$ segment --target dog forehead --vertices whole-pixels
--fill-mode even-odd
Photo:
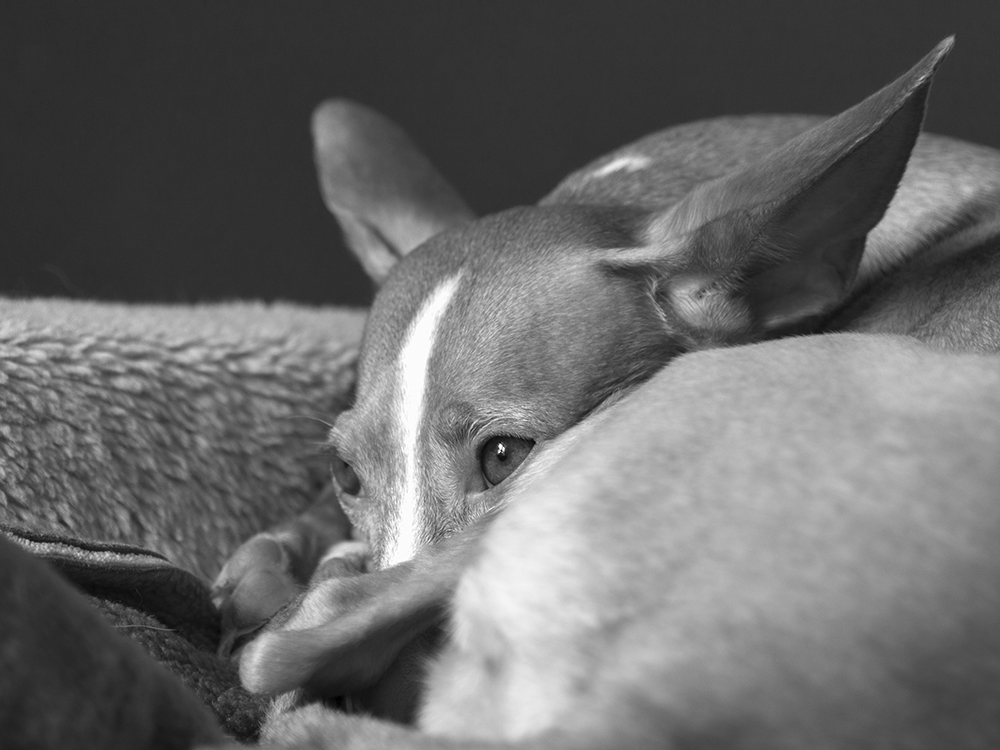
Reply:
[[[461,273],[463,281],[455,293],[456,302],[477,298],[487,307],[496,307],[500,300],[511,297],[512,290],[529,291],[535,300],[557,298],[561,281],[578,269],[598,261],[603,251],[634,245],[635,214],[623,209],[577,206],[545,206],[510,209],[444,232],[432,238],[401,260],[376,295],[366,327],[362,369],[366,359],[382,361],[401,347],[411,325],[428,300],[445,280]]]
[[[550,382],[583,393],[594,379],[593,362],[615,354],[625,340],[635,338],[635,294],[621,278],[606,272],[603,261],[616,250],[636,242],[630,232],[632,215],[592,207],[554,206],[510,210],[436,236],[401,261],[379,292],[368,322],[361,358],[356,406],[366,412],[398,409],[404,392],[421,393],[421,415],[438,410],[457,397],[481,404],[484,394],[548,393]]]
[[[464,254],[462,245],[444,238],[435,238],[401,259],[376,294],[366,325],[362,349],[362,368],[366,359],[381,359],[382,355],[398,350],[407,335],[409,327],[428,300],[445,280],[456,275],[461,270]]]

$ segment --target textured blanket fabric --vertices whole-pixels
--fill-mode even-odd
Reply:
[[[316,499],[330,475],[323,447],[329,423],[351,398],[357,349],[365,316],[363,311],[246,303],[214,305],[124,305],[51,300],[0,300],[0,523],[16,547],[44,560],[88,599],[118,633],[125,633],[184,682],[214,713],[224,730],[238,739],[253,740],[261,719],[261,700],[243,691],[231,666],[215,656],[219,624],[206,587],[238,544],[257,531],[286,519]],[[36,708],[21,717],[44,735],[48,731],[45,715],[35,716],[40,705],[58,719],[52,726],[93,725],[90,712],[115,710],[114,722],[179,723],[178,747],[204,722],[192,721],[205,708],[165,675],[142,684],[156,695],[139,706],[194,704],[185,712],[136,715],[129,681],[102,676],[100,664],[72,650],[54,623],[92,622],[83,635],[131,665],[146,659],[138,649],[124,648],[82,599],[70,602],[73,615],[62,616],[62,584],[32,558],[15,555],[0,596],[13,608],[0,614],[0,645],[20,642],[44,668],[38,674],[22,654],[0,650],[19,669],[0,675],[0,694],[22,700],[17,680],[32,682],[23,700]],[[82,685],[95,682],[106,699],[89,704]],[[34,575],[46,589],[40,599],[29,590]],[[50,676],[77,669],[69,684]],[[70,730],[57,744],[41,741],[32,746],[63,747]],[[47,650],[41,638],[53,639],[57,647]],[[35,628],[39,617],[49,630]]]
[[[46,561],[90,600],[116,630],[137,642],[153,657],[182,680],[215,715],[222,729],[236,740],[251,742],[257,739],[268,700],[243,690],[233,665],[215,654],[219,638],[219,618],[210,600],[207,586],[195,576],[173,565],[161,555],[132,546],[96,542],[8,526],[0,526],[0,532],[23,549]]]
[[[211,580],[237,545],[253,533],[290,517],[314,500],[330,473],[323,447],[328,423],[347,404],[354,381],[354,364],[364,318],[362,311],[255,304],[162,306],[101,304],[58,300],[0,300],[0,521],[89,538],[139,545],[166,555],[172,562]]]

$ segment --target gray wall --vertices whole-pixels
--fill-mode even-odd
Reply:
[[[782,111],[834,113],[888,82],[949,33],[958,33],[958,45],[939,76],[931,101],[928,129],[999,146],[1000,2],[713,2],[474,1],[242,2],[45,3],[28,0],[2,5],[0,28],[0,292],[186,302],[236,297],[364,304],[371,288],[344,250],[316,190],[307,125],[311,108],[325,96],[347,96],[374,106],[403,124],[479,212],[537,200],[567,172],[606,150],[667,124],[726,113]]]

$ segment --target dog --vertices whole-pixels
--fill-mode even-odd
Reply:
[[[631,746],[969,746],[997,736],[995,669],[975,662],[996,659],[996,563],[986,544],[995,530],[997,413],[992,392],[999,346],[1000,153],[919,133],[932,75],[952,45],[947,39],[901,78],[834,118],[762,116],[705,121],[651,135],[571,175],[538,205],[478,219],[394,124],[357,104],[329,102],[313,118],[323,192],[351,245],[380,286],[365,330],[355,404],[330,431],[340,502],[368,549],[374,574],[320,580],[241,653],[241,676],[253,690],[345,693],[376,682],[414,638],[447,616],[449,635],[428,676],[419,724],[426,734],[309,707],[275,717],[271,738],[330,746],[475,746],[497,742],[546,747]],[[311,543],[290,527],[250,539],[220,574],[216,590],[227,621],[248,630],[296,595],[307,571],[344,557],[324,544],[323,518],[303,519]],[[893,528],[901,529],[882,553],[877,540]],[[972,645],[952,643],[964,622]]]

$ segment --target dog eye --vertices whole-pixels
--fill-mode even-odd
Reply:
[[[507,436],[496,436],[487,441],[480,452],[480,465],[483,476],[490,486],[498,485],[509,477],[525,459],[531,451],[535,444],[533,440]]]
[[[353,468],[337,454],[334,454],[331,463],[331,470],[333,477],[341,492],[347,495],[354,496],[358,495],[361,490],[361,483],[359,478]]]

